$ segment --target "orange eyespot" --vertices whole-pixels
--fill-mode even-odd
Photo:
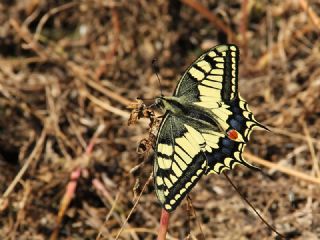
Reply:
[[[238,132],[236,130],[232,129],[227,132],[227,136],[232,140],[236,140],[238,137]]]

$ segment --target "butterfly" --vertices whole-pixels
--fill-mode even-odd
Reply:
[[[247,102],[238,93],[238,74],[239,50],[236,45],[227,44],[214,47],[204,53],[191,64],[180,79],[172,96],[161,96],[156,98],[155,105],[161,109],[164,113],[163,119],[160,125],[155,144],[154,181],[156,194],[163,208],[169,212],[174,210],[191,190],[203,175],[214,173],[219,174],[228,169],[233,169],[238,163],[251,168],[256,168],[242,158],[243,150],[254,128],[268,129],[256,121],[253,114],[249,109]]]

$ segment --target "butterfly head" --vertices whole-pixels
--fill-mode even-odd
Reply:
[[[181,114],[183,111],[183,107],[180,102],[179,98],[170,96],[161,96],[156,98],[154,105],[159,108],[164,112],[168,111],[174,114]]]
[[[163,96],[158,97],[156,98],[154,103],[153,105],[158,108],[162,110],[165,110],[165,100]]]

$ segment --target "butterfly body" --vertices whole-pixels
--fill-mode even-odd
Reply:
[[[227,169],[233,169],[236,164],[240,164],[253,167],[242,158],[243,150],[254,128],[265,128],[255,120],[245,101],[240,96],[238,92],[238,71],[239,49],[234,45],[220,45],[211,49],[199,57],[186,71],[180,80],[172,96],[162,96],[156,99],[156,104],[165,114],[159,129],[155,147],[154,178],[156,193],[163,207],[168,211],[173,211],[185,196],[204,174],[214,173],[218,174]]]
[[[185,102],[183,98],[181,97],[173,97],[169,96],[171,97],[161,97],[156,100],[158,103],[159,108],[161,108],[165,113],[173,115],[179,118],[185,119],[186,121],[190,121],[195,123],[193,124],[197,124],[207,125],[209,129],[214,127],[214,129],[217,130],[215,127],[219,127],[214,117],[209,110],[203,107],[198,106],[191,103]]]

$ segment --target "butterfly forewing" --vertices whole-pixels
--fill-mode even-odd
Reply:
[[[264,127],[255,120],[253,114],[249,109],[245,100],[241,98],[238,92],[238,73],[239,51],[236,45],[219,45],[202,54],[187,70],[179,81],[173,96],[181,97],[185,102],[185,104],[193,104],[210,110],[213,116],[220,126],[226,132],[234,128],[239,134],[239,141],[247,142],[254,127]]]
[[[193,93],[197,96],[193,96],[193,102],[196,102],[202,99],[214,99],[213,102],[219,102],[221,101],[228,102],[237,96],[238,91],[237,87],[238,75],[238,65],[239,53],[238,48],[234,45],[220,45],[213,48],[203,54],[193,63],[190,66],[186,71],[179,82],[174,93],[174,96],[185,96],[188,94]]]

